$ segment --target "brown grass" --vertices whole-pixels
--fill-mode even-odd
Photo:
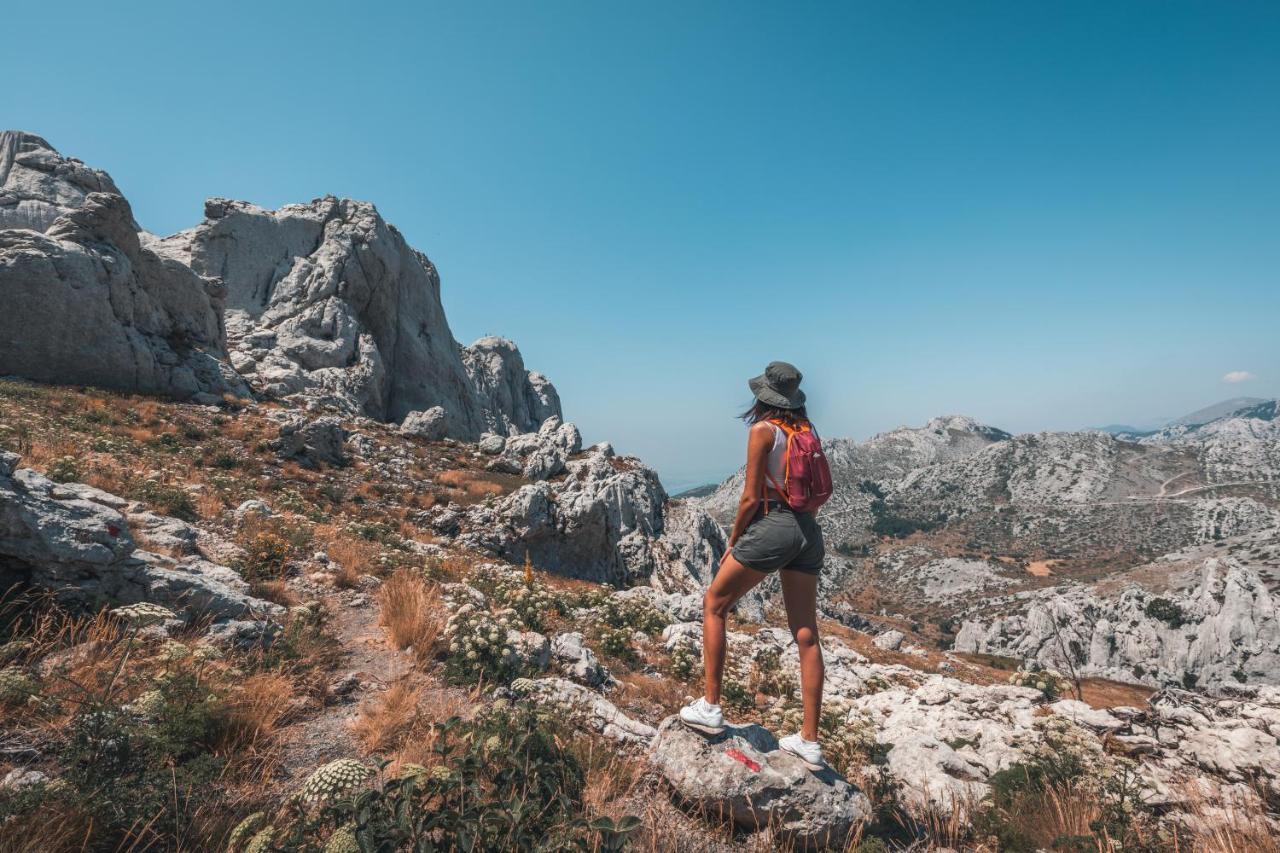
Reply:
[[[408,733],[423,722],[422,712],[419,707],[422,697],[422,690],[413,688],[402,681],[392,685],[389,689],[362,705],[357,718],[352,724],[352,730],[357,740],[369,753],[383,753],[399,747]]]
[[[1194,846],[1179,848],[1197,853],[1280,853],[1280,838],[1273,832],[1262,814],[1267,793],[1261,790],[1257,791],[1252,803],[1243,802],[1214,804],[1207,801],[1202,790],[1191,783],[1184,792],[1189,814],[1198,825]]]
[[[464,469],[454,469],[442,472],[436,476],[436,482],[453,492],[459,503],[477,502],[487,497],[496,497],[501,495],[507,490],[504,486],[485,473]]]
[[[332,562],[334,583],[340,588],[349,589],[357,588],[363,574],[376,574],[376,566],[373,560],[374,545],[366,541],[340,534],[334,534],[325,545],[325,551]]]
[[[274,579],[259,580],[251,582],[251,593],[255,596],[285,607],[292,607],[299,603],[300,599],[288,585],[286,580],[278,578]]]
[[[282,723],[286,722],[290,714],[298,703],[297,686],[292,678],[282,673],[265,672],[252,675],[245,679],[228,703],[229,721],[225,738],[219,749],[225,752],[233,753],[257,749],[269,742]]]
[[[420,657],[428,655],[440,636],[444,622],[439,590],[436,585],[428,582],[419,573],[402,568],[394,574],[378,589],[378,600],[380,607],[379,624],[387,629],[391,644],[398,649],[413,648]]]
[[[201,518],[212,520],[217,519],[227,507],[224,497],[210,487],[206,487],[197,494],[195,500],[196,510]]]
[[[1125,706],[1145,707],[1149,698],[1155,693],[1155,689],[1140,685],[1136,685],[1096,678],[1088,678],[1081,681],[1082,700],[1093,707],[1102,709]]]

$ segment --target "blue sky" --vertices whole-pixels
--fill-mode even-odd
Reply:
[[[147,229],[163,234],[196,224],[205,197],[218,194],[272,206],[329,193],[369,199],[438,265],[453,332],[463,343],[490,332],[517,340],[530,366],[549,374],[588,441],[607,439],[658,467],[670,489],[718,477],[737,466],[745,439],[733,415],[749,400],[744,381],[774,357],[800,365],[821,430],[859,437],[947,412],[966,413],[1015,432],[1172,417],[1232,395],[1280,396],[1280,5],[1273,2],[893,2],[869,4],[587,3],[83,3],[11,5],[4,18],[7,84],[0,89],[0,125],[39,132],[63,152],[110,171]],[[1233,370],[1254,378],[1227,384]]]

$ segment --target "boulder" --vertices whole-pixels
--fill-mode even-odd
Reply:
[[[277,618],[283,611],[276,605],[250,596],[247,584],[235,571],[193,555],[179,560],[138,549],[122,510],[125,500],[82,484],[57,484],[31,469],[17,468],[10,453],[3,462],[11,473],[0,475],[0,586],[24,583],[51,591],[62,602],[70,606],[95,606],[104,601],[125,604],[150,601],[192,618],[208,615],[215,620],[241,618]]]
[[[516,679],[512,686],[536,702],[553,706],[561,710],[567,718],[611,740],[627,745],[647,745],[657,732],[652,726],[629,717],[610,702],[588,688],[562,678],[552,677],[533,680]]]
[[[887,630],[877,635],[873,640],[873,644],[880,649],[895,651],[901,648],[906,636],[901,631],[895,630]]]
[[[562,423],[559,417],[550,417],[534,432],[511,436],[504,441],[500,454],[488,464],[488,469],[519,475],[531,480],[544,480],[562,473],[569,457],[581,451],[581,436],[576,426],[570,423]]]
[[[538,632],[509,630],[507,637],[507,644],[514,652],[522,665],[527,668],[540,672],[548,669],[553,653],[553,646],[546,636]]]
[[[481,453],[491,456],[497,455],[502,453],[505,447],[505,437],[493,433],[484,433],[477,444],[477,448]]]
[[[281,425],[278,438],[271,444],[281,458],[294,460],[307,467],[316,467],[321,464],[341,466],[349,463],[345,451],[345,442],[348,434],[340,419],[330,416],[310,420],[303,418],[294,418]]]
[[[670,716],[660,726],[651,748],[651,761],[680,803],[714,819],[724,819],[747,831],[770,828],[789,843],[805,849],[843,849],[855,828],[872,814],[867,796],[830,768],[815,773],[808,770],[798,757],[779,751],[776,738],[764,728],[754,725],[729,727],[722,735],[708,737],[692,731]]]
[[[445,436],[447,428],[447,418],[444,408],[440,406],[435,406],[425,411],[416,411],[408,413],[401,424],[400,429],[402,434],[418,437],[432,441],[439,440]]]
[[[551,654],[564,674],[573,680],[591,687],[597,687],[615,681],[607,669],[599,662],[592,650],[585,645],[583,635],[579,632],[572,632],[557,635],[551,643]]]

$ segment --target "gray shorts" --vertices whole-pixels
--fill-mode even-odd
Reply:
[[[798,571],[817,575],[822,567],[825,551],[821,528],[812,513],[800,513],[777,501],[770,501],[767,514],[761,509],[733,546],[732,555],[746,567],[765,572],[771,572],[781,569]]]

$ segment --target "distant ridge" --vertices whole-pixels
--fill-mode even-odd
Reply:
[[[1268,402],[1267,398],[1249,397],[1235,397],[1200,409],[1168,422],[1165,426],[1182,425],[1194,425],[1203,424],[1231,414],[1239,410]]]

